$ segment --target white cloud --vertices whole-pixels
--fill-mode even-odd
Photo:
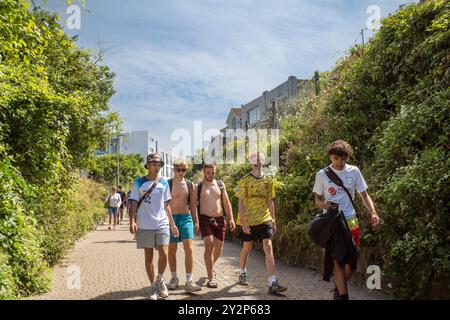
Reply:
[[[142,0],[124,1],[98,0],[89,2],[86,8],[92,12],[84,16],[81,38],[88,39],[86,47],[95,47],[90,41],[102,40],[107,50],[105,63],[118,75],[115,84],[117,93],[112,102],[114,110],[118,110],[125,119],[125,129],[151,129],[160,139],[167,149],[171,147],[170,135],[176,128],[185,128],[192,132],[194,120],[203,120],[206,129],[224,127],[229,108],[246,103],[270,89],[287,80],[288,76],[311,77],[315,69],[323,71],[331,67],[339,56],[352,45],[360,27],[365,25],[367,4],[379,4],[385,16],[392,0],[368,1],[323,0],[319,1],[293,0],[274,1],[226,0],[219,1],[205,0],[177,0],[155,1]]]

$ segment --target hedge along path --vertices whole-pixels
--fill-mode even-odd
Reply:
[[[136,244],[128,230],[128,221],[124,220],[121,225],[117,226],[115,231],[108,231],[106,223],[97,227],[95,231],[88,233],[84,238],[77,242],[64,261],[53,269],[51,291],[43,295],[32,297],[32,299],[66,299],[70,300],[99,299],[105,300],[114,299],[148,299],[149,293],[149,283],[144,266],[144,255],[143,250],[136,250]],[[249,287],[243,287],[238,284],[240,246],[231,242],[225,242],[223,254],[216,265],[216,270],[219,289],[210,289],[206,287],[206,271],[203,260],[203,242],[197,237],[194,242],[194,281],[202,287],[201,291],[195,294],[186,294],[183,289],[185,281],[184,255],[181,243],[177,252],[178,274],[180,281],[179,290],[171,291],[168,299],[234,299],[238,300],[309,299],[329,300],[332,296],[331,289],[335,287],[332,282],[325,282],[321,280],[321,275],[307,268],[291,266],[279,260],[276,261],[278,273],[281,282],[289,287],[285,295],[275,296],[267,294],[266,277],[264,254],[259,251],[253,250],[250,257],[249,268]],[[388,299],[389,297],[379,292],[357,287],[353,285],[350,289],[350,299]],[[167,284],[171,275],[168,265],[164,276]],[[77,269],[80,273],[80,287],[78,290],[76,281]]]

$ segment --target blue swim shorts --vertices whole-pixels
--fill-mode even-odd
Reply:
[[[194,225],[192,217],[190,213],[186,213],[188,214],[173,214],[173,218],[176,225],[179,231],[179,235],[178,237],[174,237],[171,235],[170,239],[170,243],[176,243],[181,242],[184,240],[190,239],[194,239]]]

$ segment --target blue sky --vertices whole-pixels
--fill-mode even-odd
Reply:
[[[81,30],[64,30],[71,35],[79,35],[77,42],[80,47],[96,50],[101,46],[105,49],[104,64],[109,66],[117,75],[115,83],[116,94],[111,100],[111,109],[119,112],[124,120],[124,129],[135,130],[149,129],[158,139],[165,150],[177,143],[170,141],[171,132],[180,127],[193,132],[194,121],[203,121],[203,129],[214,128],[223,128],[230,108],[244,104],[283,82],[291,75],[301,78],[310,78],[315,70],[326,71],[357,41],[361,41],[359,33],[366,23],[371,14],[366,12],[369,5],[378,5],[382,18],[397,10],[400,4],[418,1],[398,0],[315,0],[282,0],[274,1],[218,0],[88,0],[81,14]],[[46,9],[59,13],[61,22],[64,26],[67,18],[65,0],[47,0]],[[370,36],[371,32],[366,31],[366,37]]]

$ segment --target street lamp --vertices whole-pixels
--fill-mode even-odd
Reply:
[[[117,157],[117,188],[120,184],[120,153],[121,141],[121,137],[125,137],[127,135],[123,134],[119,134],[117,137]]]

